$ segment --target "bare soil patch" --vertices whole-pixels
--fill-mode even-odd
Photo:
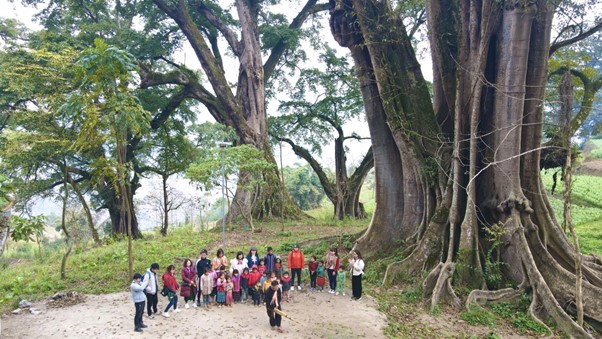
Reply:
[[[35,315],[27,311],[19,315],[9,314],[1,316],[0,338],[46,338],[51,337],[74,338],[159,338],[163,337],[188,338],[213,338],[217,337],[242,338],[384,338],[383,329],[386,325],[386,317],[376,310],[374,301],[368,296],[359,301],[352,301],[349,296],[335,295],[304,290],[293,292],[293,301],[283,303],[283,310],[300,323],[284,318],[282,323],[285,333],[279,333],[271,330],[264,306],[254,306],[250,304],[237,304],[230,307],[213,307],[208,310],[197,308],[186,309],[179,302],[180,313],[170,313],[170,318],[158,316],[150,320],[145,313],[144,322],[148,326],[141,335],[133,331],[134,306],[129,292],[116,293],[103,295],[86,295],[84,302],[60,308],[52,308],[49,299],[37,301],[32,307],[41,312]],[[163,296],[159,302],[160,308],[168,304]]]

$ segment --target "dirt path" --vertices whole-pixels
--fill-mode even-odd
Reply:
[[[281,326],[286,330],[283,334],[272,331],[268,322],[265,306],[254,306],[250,304],[238,304],[228,308],[220,308],[214,307],[207,311],[200,309],[184,309],[182,304],[180,313],[171,314],[170,319],[160,316],[150,319],[144,316],[144,322],[148,326],[142,334],[133,331],[134,306],[129,292],[100,295],[87,295],[83,303],[61,308],[48,308],[48,299],[34,303],[33,308],[42,312],[36,315],[28,311],[18,315],[10,314],[1,317],[0,338],[118,338],[215,338],[219,336],[238,339],[245,338],[384,338],[383,329],[386,324],[386,318],[376,310],[376,303],[367,296],[358,301],[352,301],[349,296],[336,296],[326,293],[319,293],[303,290],[294,292],[292,302],[283,303],[283,310],[303,324],[300,324],[284,318]],[[160,296],[159,307],[166,307],[166,299]]]

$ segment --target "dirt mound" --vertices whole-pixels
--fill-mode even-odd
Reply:
[[[582,163],[576,171],[579,174],[597,176],[601,176],[602,178],[602,159],[597,159],[599,160],[595,160]]]

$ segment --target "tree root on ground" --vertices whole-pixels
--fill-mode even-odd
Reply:
[[[482,303],[493,302],[507,301],[512,300],[519,297],[526,292],[526,284],[522,283],[517,289],[512,288],[508,288],[494,291],[478,290],[474,290],[470,292],[465,303],[466,310],[468,310],[472,304],[481,305]]]
[[[435,307],[442,301],[458,309],[462,308],[460,300],[456,295],[452,287],[451,282],[455,269],[455,265],[450,259],[444,263],[440,262],[428,275],[423,284],[423,297],[432,299],[430,309],[434,312]]]

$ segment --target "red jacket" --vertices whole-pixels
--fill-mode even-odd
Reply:
[[[262,274],[258,271],[257,272],[253,272],[249,273],[249,279],[248,283],[249,287],[253,287],[261,278]]]
[[[173,292],[175,293],[178,290],[179,286],[176,280],[175,276],[169,273],[165,273],[162,278],[164,286],[165,286]]]
[[[304,268],[305,264],[304,263],[304,255],[302,251],[300,249],[296,248],[291,251],[288,256],[288,265],[289,269],[300,269]]]

